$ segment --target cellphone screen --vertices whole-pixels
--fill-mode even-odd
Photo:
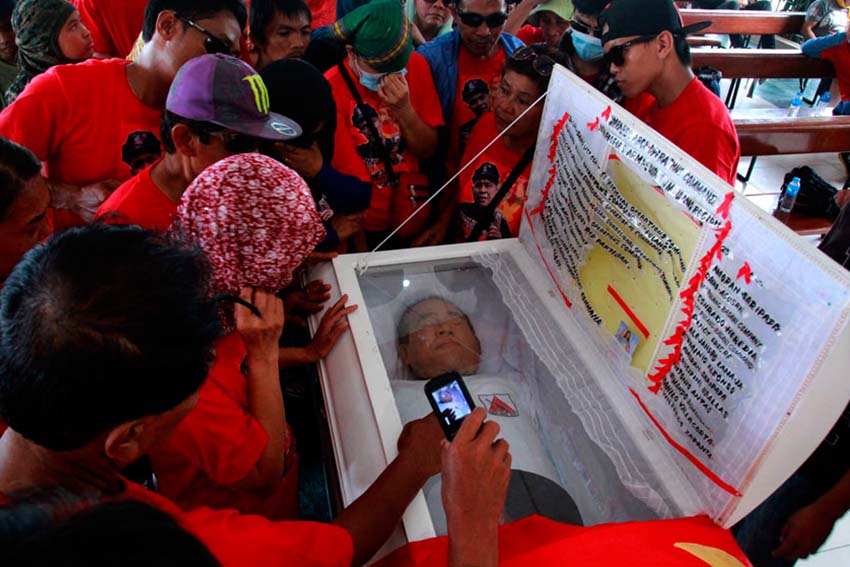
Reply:
[[[458,380],[452,380],[445,385],[430,392],[434,403],[438,410],[438,417],[442,420],[444,425],[453,429],[468,415],[473,411],[462,391]]]

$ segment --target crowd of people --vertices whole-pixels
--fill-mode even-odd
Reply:
[[[725,105],[694,76],[687,37],[708,24],[685,25],[670,0],[406,0],[0,0],[0,271],[0,525],[0,562],[45,566],[73,554],[97,566],[133,547],[135,564],[284,565],[362,565],[387,541],[408,505],[429,478],[440,473],[449,536],[442,557],[453,565],[494,565],[516,551],[558,538],[558,526],[498,527],[511,469],[511,452],[494,421],[477,408],[449,444],[432,414],[410,421],[398,439],[398,455],[365,493],[328,524],[298,520],[298,449],[283,403],[280,370],[321,361],[348,328],[346,316],[358,308],[344,297],[325,311],[315,336],[304,344],[281,343],[282,326],[322,310],[330,295],[324,281],[301,284],[298,277],[308,263],[325,261],[341,253],[517,237],[545,98],[555,65],[561,65],[644,121],[727,182],[734,185],[741,151],[735,128]],[[850,49],[845,31],[822,34],[834,0],[818,0],[818,18],[803,52],[832,60],[843,98],[850,102]],[[785,566],[818,548],[817,537],[790,547],[788,526],[781,522],[782,542],[759,542]],[[149,463],[157,486],[142,486],[133,472],[139,462]],[[832,504],[846,497],[848,478],[832,474]],[[133,532],[149,534],[141,546]]]

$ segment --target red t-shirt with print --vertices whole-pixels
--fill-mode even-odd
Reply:
[[[501,79],[506,56],[504,50],[500,47],[494,56],[483,59],[472,54],[460,44],[458,61],[458,81],[454,107],[449,127],[448,169],[453,171],[457,169],[472,130],[482,114],[492,110],[492,92]]]
[[[740,157],[740,146],[736,130],[727,108],[719,98],[705,87],[698,79],[694,78],[676,100],[662,108],[655,104],[649,108],[649,112],[644,119],[646,123],[677,146],[730,184],[734,186]]]
[[[207,379],[199,390],[199,402],[188,415],[180,422],[171,435],[150,454],[150,461],[159,483],[160,492],[187,511],[202,505],[217,509],[233,508],[243,513],[258,513],[274,519],[283,519],[291,510],[274,510],[284,497],[282,492],[293,493],[291,483],[284,476],[274,496],[264,499],[231,486],[243,479],[255,468],[269,441],[267,433],[248,409],[248,383],[242,368],[247,352],[241,335],[236,331],[216,341],[215,347],[216,357]]]
[[[142,30],[145,10],[148,0],[70,0],[78,9],[82,21],[90,32],[94,43],[94,51],[101,54],[124,58],[131,52]]]
[[[126,76],[127,61],[120,59],[92,60],[76,64],[56,66],[35,78],[17,99],[0,114],[0,135],[29,148],[43,163],[48,177],[53,181],[80,186],[107,180],[127,181],[132,175],[130,164],[147,162],[160,156],[159,128],[162,110],[146,106],[133,94]]]
[[[151,166],[124,183],[113,192],[98,209],[96,217],[108,224],[130,224],[137,225],[149,230],[163,232],[168,229],[179,205],[164,194],[154,183],[151,177]]]
[[[500,139],[459,175],[459,227],[458,236],[461,241],[465,241],[475,227],[479,210],[487,205],[500,188],[522,156],[523,152],[516,152],[506,146],[504,139]],[[527,196],[527,186],[532,164],[528,165],[503,199],[497,209],[490,227],[481,234],[480,240],[518,236],[522,217],[522,209]],[[495,116],[491,111],[482,116],[473,130],[463,157],[462,164],[467,163],[498,135],[495,123]]]
[[[365,213],[363,224],[366,231],[382,231],[390,228],[392,189],[387,182],[387,173],[379,148],[367,138],[368,131],[365,125],[365,119],[338,68],[333,66],[325,75],[331,86],[337,109],[337,125],[335,133],[335,148],[332,165],[338,171],[373,184],[371,206]],[[419,161],[408,149],[401,135],[401,130],[393,111],[380,100],[377,93],[362,86],[346,60],[344,64],[367,108],[366,112],[382,138],[382,142],[389,152],[395,173],[419,173]],[[405,77],[408,83],[412,106],[424,123],[432,127],[443,126],[441,109],[428,64],[421,55],[412,52]]]

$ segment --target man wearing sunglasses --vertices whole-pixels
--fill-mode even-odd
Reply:
[[[491,92],[500,79],[505,61],[516,49],[523,46],[523,42],[502,30],[507,18],[505,0],[458,0],[450,8],[457,27],[452,33],[440,36],[420,47],[418,51],[428,61],[439,98],[444,121],[449,126],[440,130],[440,141],[438,153],[429,165],[436,178],[444,179],[447,171],[452,172],[457,169],[464,149],[461,144],[460,127],[476,120],[477,115],[463,100],[463,90],[468,83],[481,81],[488,86]],[[452,221],[455,198],[450,191],[444,191],[438,208],[440,215],[435,224],[429,228],[415,241],[414,245],[441,244]]]
[[[644,104],[625,104],[658,132],[734,187],[740,153],[740,147],[736,131],[728,111],[721,100],[696,79],[691,69],[691,57],[686,38],[687,34],[706,28],[710,23],[705,21],[684,27],[672,0],[615,0],[600,16],[606,64],[626,98],[642,97]]]
[[[169,227],[182,195],[194,179],[205,169],[214,163],[232,155],[256,151],[263,140],[284,141],[296,138],[302,133],[297,124],[282,116],[269,112],[267,91],[260,77],[249,65],[231,55],[207,54],[187,62],[179,71],[171,87],[162,119],[161,134],[166,153],[163,159],[123,184],[100,207],[98,214],[104,221],[115,224],[135,224],[147,229],[163,231]]]
[[[204,53],[219,52],[238,53],[239,42],[247,17],[242,0],[150,0],[146,10],[142,36],[146,44],[134,63],[119,59],[93,60],[77,65],[57,66],[33,81],[13,104],[0,115],[0,134],[28,148],[42,160],[49,179],[58,191],[67,194],[82,194],[83,187],[103,200],[119,185],[131,177],[131,168],[122,159],[122,148],[130,136],[138,132],[149,132],[158,138],[160,120],[170,85],[178,69],[187,61]]]

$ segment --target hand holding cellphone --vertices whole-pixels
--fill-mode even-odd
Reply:
[[[444,374],[429,381],[425,385],[425,393],[442,429],[448,440],[452,440],[459,429],[465,417],[471,413],[475,407],[474,402],[466,387],[460,374],[456,372]]]

